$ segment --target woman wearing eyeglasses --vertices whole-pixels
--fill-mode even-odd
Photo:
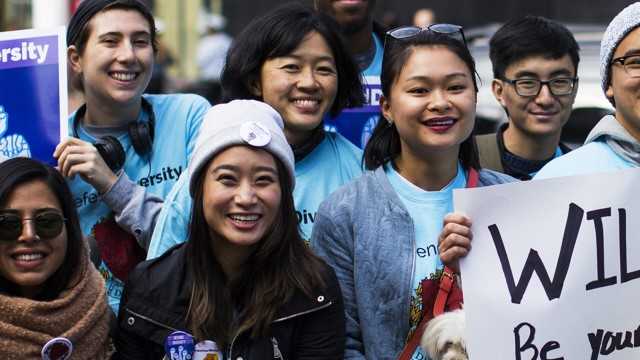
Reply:
[[[364,161],[368,172],[358,179],[335,192],[320,206],[311,241],[314,249],[334,267],[343,290],[347,321],[347,339],[345,358],[392,359],[400,354],[422,318],[421,281],[437,276],[443,267],[438,257],[438,239],[445,214],[452,211],[452,190],[458,188],[489,185],[513,180],[501,174],[480,169],[475,145],[471,136],[474,125],[477,88],[474,62],[465,44],[461,28],[453,25],[437,24],[425,29],[412,27],[396,29],[387,33],[381,79],[383,96],[381,100],[382,116],[365,150]],[[428,358],[418,348],[412,358]]]
[[[68,186],[58,171],[35,160],[24,158],[14,158],[0,164],[0,353],[4,359],[32,359],[41,358],[41,354],[54,351],[71,351],[74,359],[107,359],[109,350],[109,324],[112,314],[107,306],[102,277],[88,259],[88,251],[84,244],[75,207]]]

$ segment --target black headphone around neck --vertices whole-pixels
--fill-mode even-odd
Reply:
[[[148,122],[142,122],[135,120],[128,123],[128,132],[135,152],[141,156],[145,156],[150,152],[153,143],[155,122],[155,117],[152,106],[143,96],[141,102],[143,110],[148,113]],[[123,146],[114,136],[105,136],[99,138],[94,145],[102,158],[112,171],[116,172],[122,168],[124,164],[126,156]],[[86,104],[84,104],[77,110],[73,125],[73,136],[79,138],[77,130],[78,123],[82,120],[86,111]]]

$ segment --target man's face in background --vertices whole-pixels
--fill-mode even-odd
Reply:
[[[315,0],[314,2],[317,10],[327,14],[337,21],[341,27],[343,33],[347,35],[355,33],[361,30],[372,22],[372,14],[376,0]]]

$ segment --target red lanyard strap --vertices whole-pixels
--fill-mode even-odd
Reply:
[[[467,175],[468,177],[466,187],[468,188],[472,188],[477,187],[479,179],[479,171],[473,168],[469,168],[468,171]]]
[[[413,334],[405,346],[401,354],[399,355],[398,360],[409,360],[413,355],[420,341],[420,339],[428,322],[435,317],[445,312],[461,308],[463,296],[461,290],[456,282],[455,274],[449,267],[445,266],[439,280],[438,291],[434,304],[433,309],[423,309],[423,317]],[[479,179],[479,171],[473,168],[469,168],[467,174],[467,181],[466,188],[472,188],[477,187]]]

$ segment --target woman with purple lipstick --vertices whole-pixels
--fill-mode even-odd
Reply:
[[[438,240],[444,216],[453,209],[452,189],[495,184],[513,180],[508,176],[480,169],[476,147],[472,135],[474,124],[477,90],[475,64],[466,46],[461,26],[438,23],[427,28],[407,27],[390,30],[386,36],[381,79],[383,96],[380,101],[382,116],[365,148],[364,160],[368,173],[334,193],[320,206],[311,240],[312,248],[336,270],[344,295],[347,326],[346,358],[394,359],[400,354],[423,317],[421,284],[423,280],[437,277],[444,268],[438,257]],[[418,348],[413,354],[414,359],[429,358]]]

